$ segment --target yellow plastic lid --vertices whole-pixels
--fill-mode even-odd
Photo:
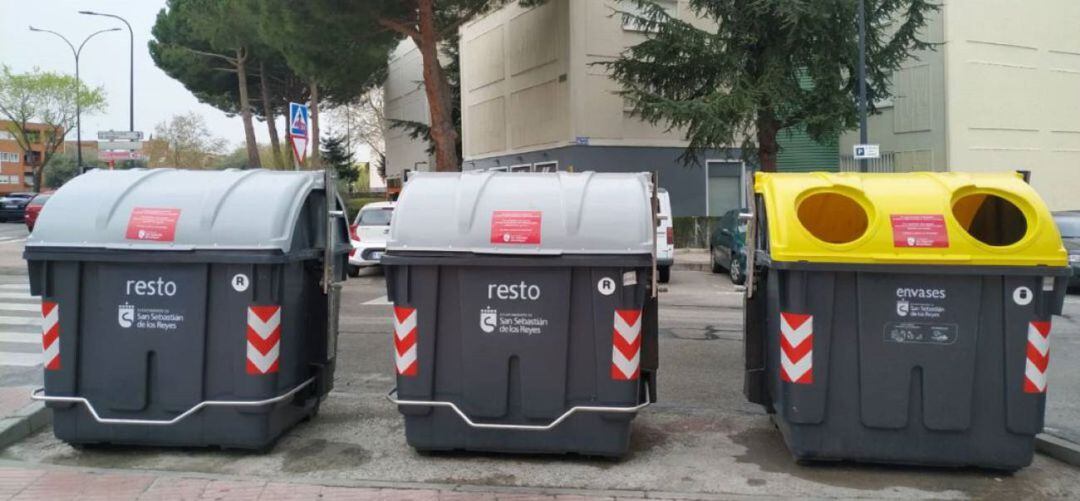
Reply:
[[[1051,214],[1035,190],[1017,173],[941,173],[923,172],[888,174],[834,173],[756,173],[754,190],[762,196],[768,221],[771,260],[794,262],[1009,266],[1067,266],[1067,254]]]

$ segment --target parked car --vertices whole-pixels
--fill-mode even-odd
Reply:
[[[1063,211],[1053,213],[1054,219],[1057,225],[1063,241],[1063,244],[1067,251],[1069,264],[1072,269],[1073,274],[1068,283],[1068,288],[1075,288],[1080,287],[1080,211]]]
[[[32,232],[37,218],[45,203],[53,195],[50,193],[40,193],[31,199],[25,207],[25,211],[24,220],[28,230]]]
[[[377,202],[362,206],[350,228],[350,238],[353,249],[349,257],[349,274],[354,277],[359,274],[360,268],[378,265],[386,246],[393,212],[396,202]]]
[[[712,273],[720,273],[727,270],[732,282],[737,285],[744,284],[746,277],[746,260],[745,241],[747,225],[746,221],[740,218],[740,214],[746,211],[745,209],[735,209],[727,212],[720,217],[715,226],[711,235],[710,250]]]
[[[659,210],[657,220],[657,232],[656,241],[657,249],[658,283],[669,283],[671,267],[674,262],[674,235],[673,220],[669,193],[665,189],[661,188],[656,191],[659,202]]]
[[[17,192],[8,194],[0,198],[0,222],[17,221],[22,221],[24,218],[26,206],[36,194],[28,192]]]

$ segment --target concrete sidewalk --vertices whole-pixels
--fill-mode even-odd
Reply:
[[[711,265],[709,253],[707,249],[676,249],[675,254],[675,262],[672,268],[676,270],[694,271],[711,272]]]
[[[177,474],[162,472],[108,470],[84,468],[52,467],[5,462],[0,464],[0,500],[106,499],[111,501],[134,500],[260,500],[275,501],[298,500],[471,500],[492,501],[503,500],[526,501],[615,500],[612,496],[598,497],[569,494],[544,493],[538,490],[505,489],[500,491],[466,486],[405,486],[369,485],[365,486],[275,481],[269,480],[208,475]],[[621,497],[617,499],[641,499],[635,496]]]
[[[45,408],[43,403],[32,401],[29,396],[34,387],[28,386],[9,386],[0,388],[0,450],[42,429],[51,423],[51,413]]]

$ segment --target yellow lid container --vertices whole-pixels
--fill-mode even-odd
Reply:
[[[939,173],[923,172],[890,174],[816,173],[756,173],[755,192],[761,195],[768,223],[769,253],[773,261],[835,263],[1067,267],[1067,254],[1049,211],[1035,190],[1017,173]]]

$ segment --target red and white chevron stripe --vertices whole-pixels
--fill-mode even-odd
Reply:
[[[59,308],[58,303],[46,300],[42,300],[41,308],[42,314],[42,327],[43,361],[46,370],[59,370],[61,367],[60,350],[59,329]]]
[[[813,384],[813,337],[812,316],[804,314],[786,313],[781,312],[780,337],[781,355],[780,374],[782,381],[797,384]]]
[[[279,364],[281,325],[281,307],[273,304],[268,306],[249,306],[247,313],[247,326],[246,373],[254,375],[260,375],[278,372]]]
[[[1049,335],[1051,328],[1051,321],[1033,321],[1029,323],[1028,333],[1024,388],[1025,393],[1045,393],[1047,385],[1047,371],[1049,360]]]
[[[611,377],[615,380],[638,380],[640,371],[641,325],[641,310],[615,310],[614,317],[613,342]]]
[[[394,306],[394,328],[395,362],[398,375],[406,376],[416,376],[418,372],[417,341],[417,313],[415,308]]]

